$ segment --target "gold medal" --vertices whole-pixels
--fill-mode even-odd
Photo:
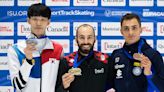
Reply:
[[[133,56],[134,59],[140,61],[142,60],[142,54],[138,53],[134,53]]]
[[[81,76],[79,75],[83,75],[81,73],[81,69],[79,68],[72,68],[68,70],[68,72],[74,75]]]

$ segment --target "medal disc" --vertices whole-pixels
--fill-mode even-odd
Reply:
[[[134,59],[141,61],[142,59],[142,55],[138,53],[134,53],[133,56]]]
[[[137,76],[141,75],[142,71],[143,70],[139,67],[134,67],[132,71],[135,76]]]
[[[74,75],[78,75],[76,76],[83,75],[81,73],[81,69],[79,68],[71,68],[71,70],[70,68],[68,72]]]

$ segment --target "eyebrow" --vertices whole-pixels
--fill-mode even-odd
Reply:
[[[124,27],[130,27],[139,26],[137,25],[134,25],[130,26],[121,26]]]

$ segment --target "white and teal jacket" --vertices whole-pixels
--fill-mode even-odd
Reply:
[[[25,58],[24,51],[24,47],[25,49],[26,45],[25,41],[21,41],[9,48],[8,53],[8,57],[9,61],[8,64],[10,73],[11,81],[16,91],[17,92],[55,92],[55,88],[58,70],[59,62],[61,57],[63,57],[63,50],[62,46],[55,42],[49,41],[51,40],[47,37],[42,38],[38,39],[37,38],[38,43],[37,46],[40,50],[33,52],[33,59],[35,60],[35,64],[29,63]]]

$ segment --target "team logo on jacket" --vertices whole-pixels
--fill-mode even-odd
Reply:
[[[118,79],[123,78],[121,69],[125,67],[125,65],[123,64],[117,64],[113,67],[117,70],[116,75],[116,79]]]
[[[100,68],[102,69],[93,69],[95,70],[95,74],[103,74],[104,72],[104,68]]]
[[[118,68],[116,75],[116,79],[118,79],[123,78],[122,73],[123,72],[119,69]]]
[[[49,58],[49,61],[55,64],[56,59],[53,58]]]
[[[103,55],[101,55],[101,60],[104,61],[105,60],[105,56]]]
[[[72,63],[74,62],[74,59],[72,59],[68,60]]]
[[[120,58],[121,57],[116,57],[115,59],[115,63],[119,62]]]

